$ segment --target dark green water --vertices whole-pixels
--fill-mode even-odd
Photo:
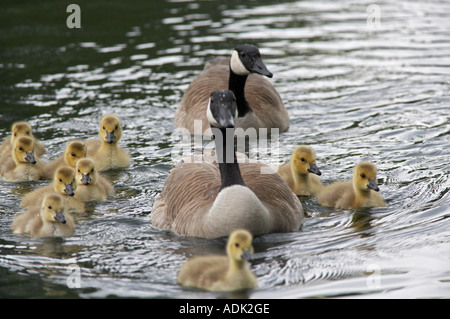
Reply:
[[[255,238],[255,258],[251,264],[261,286],[244,296],[251,298],[355,297],[360,298],[445,298],[450,297],[450,64],[450,4],[445,1],[381,1],[371,8],[371,1],[260,1],[233,1],[77,1],[81,9],[81,29],[69,29],[66,24],[68,1],[3,1],[0,13],[0,138],[8,136],[12,121],[29,120],[36,135],[47,147],[46,161],[60,155],[68,140],[96,138],[100,116],[113,112],[122,118],[124,133],[120,142],[132,156],[132,163],[128,169],[105,172],[116,188],[116,194],[106,202],[89,205],[86,213],[79,216],[75,235],[67,239],[36,239],[11,234],[10,225],[19,210],[21,196],[47,182],[19,183],[0,182],[0,297],[89,298],[122,297],[169,298],[216,298],[224,295],[181,288],[176,284],[176,274],[181,264],[192,255],[224,252],[225,239],[208,240],[179,237],[153,228],[150,222],[151,208],[174,161],[171,155],[174,139],[173,115],[184,91],[209,59],[217,55],[228,55],[237,43],[249,42],[259,46],[267,66],[274,76],[271,80],[284,100],[291,118],[291,129],[279,137],[279,157],[262,155],[260,159],[274,165],[287,160],[294,147],[301,144],[313,145],[324,183],[350,178],[352,168],[358,161],[369,160],[377,165],[380,190],[387,207],[362,210],[334,210],[318,206],[314,198],[301,198],[307,215],[301,230],[294,233],[265,235]],[[79,288],[69,284],[73,269],[79,270]],[[372,10],[379,10],[379,25],[371,18]]]

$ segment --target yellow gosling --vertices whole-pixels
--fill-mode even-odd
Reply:
[[[381,196],[378,192],[379,188],[376,182],[376,175],[377,171],[374,164],[367,162],[361,162],[355,167],[353,175],[353,181],[345,181],[335,182],[329,185],[325,186],[318,196],[318,203],[323,206],[333,207],[339,209],[354,209],[366,207],[384,207],[385,203]]]
[[[12,149],[12,160],[4,162],[0,168],[0,174],[4,180],[16,182],[29,181],[44,179],[45,164],[35,157],[34,150],[34,141],[31,137],[23,136],[17,139]]]
[[[118,146],[118,142],[122,135],[122,129],[119,117],[112,115],[107,115],[101,118],[99,134],[100,140],[88,141],[88,154],[87,156],[93,159],[98,170],[103,171],[116,168],[121,168],[129,166],[130,162],[130,156],[123,148]]]
[[[73,141],[68,143],[62,156],[54,160],[46,165],[46,171],[45,169],[46,178],[52,179],[57,169],[62,166],[69,166],[75,168],[77,161],[81,158],[86,157],[87,152],[87,148],[84,142],[78,141]]]
[[[73,235],[75,228],[75,223],[72,216],[68,213],[64,211],[64,200],[62,196],[58,194],[50,194],[45,196],[40,207],[36,207],[29,210],[24,213],[17,216],[12,223],[12,230],[14,234],[26,234],[35,237],[69,237]]]
[[[226,250],[228,256],[206,256],[194,257],[184,264],[180,269],[177,280],[180,285],[188,287],[194,287],[211,291],[232,291],[257,288],[257,277],[250,271],[248,261],[253,253],[252,236],[248,231],[240,229],[232,232],[229,237]]]
[[[12,131],[11,136],[5,138],[0,146],[0,158],[3,163],[5,156],[8,157],[11,155],[12,147],[15,143],[16,139],[22,136],[27,136],[34,139],[35,145],[35,152],[36,156],[40,156],[46,152],[44,145],[37,140],[34,136],[32,132],[32,128],[30,124],[26,122],[22,121],[13,123],[11,131]]]
[[[53,181],[51,185],[40,187],[25,195],[22,200],[20,206],[22,208],[30,208],[36,206],[40,206],[43,198],[48,194],[55,193],[62,195],[64,200],[65,211],[76,213],[81,213],[85,211],[85,204],[82,202],[74,198],[76,187],[77,187],[75,169],[68,166],[62,166],[57,169],[54,175]]]
[[[278,168],[278,172],[281,176],[286,181],[293,192],[297,195],[307,196],[312,195],[317,195],[322,190],[323,186],[319,176],[322,174],[316,164],[316,160],[315,153],[311,147],[305,146],[300,146],[293,151],[290,162],[283,165]]]
[[[77,187],[74,198],[78,200],[83,202],[100,201],[105,201],[107,197],[114,194],[114,189],[111,183],[107,179],[100,175],[97,170],[95,164],[93,160],[89,158],[84,158],[77,161],[76,168],[76,175]]]

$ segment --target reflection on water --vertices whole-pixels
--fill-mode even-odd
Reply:
[[[8,136],[12,121],[27,120],[33,126],[35,134],[47,147],[44,161],[59,156],[68,141],[96,137],[100,117],[108,112],[118,114],[122,118],[124,133],[120,142],[133,157],[130,168],[105,172],[116,188],[116,195],[107,201],[88,205],[86,213],[77,216],[78,223],[74,238],[37,240],[11,234],[10,225],[19,208],[21,196],[46,182],[18,183],[0,182],[0,297],[141,297],[200,298],[225,296],[178,287],[175,277],[180,265],[193,254],[224,253],[225,239],[209,240],[179,237],[153,228],[150,219],[152,205],[172,165],[173,115],[184,91],[209,59],[217,55],[228,55],[235,43],[250,42],[259,46],[266,64],[274,76],[271,80],[281,95],[291,117],[290,131],[280,135],[279,156],[263,153],[259,156],[270,165],[287,161],[293,148],[300,144],[309,144],[315,149],[324,184],[339,179],[350,179],[355,162],[368,159],[376,164],[381,192],[388,205],[383,208],[338,211],[318,206],[314,198],[301,198],[307,216],[300,232],[260,236],[255,239],[255,256],[252,266],[261,287],[242,297],[256,298],[345,297],[449,297],[450,205],[450,164],[449,78],[450,72],[448,3],[444,1],[380,1],[374,8],[369,1],[259,1],[243,4],[237,0],[222,4],[206,1],[168,1],[163,5],[150,2],[134,6],[122,3],[80,1],[83,29],[69,29],[65,26],[66,8],[59,2],[6,4],[1,14],[0,87],[0,137]],[[79,268],[80,288],[69,288],[68,281],[73,264]]]

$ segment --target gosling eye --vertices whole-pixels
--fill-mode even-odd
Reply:
[[[30,132],[28,131],[25,133],[28,135],[30,135]]]
[[[94,172],[94,168],[93,169],[92,167],[91,172]]]
[[[116,125],[115,129],[117,130],[118,129],[118,125]]]
[[[81,173],[80,169],[78,169],[78,173]]]
[[[239,243],[235,243],[235,247],[239,247],[240,246]]]
[[[51,204],[50,206],[49,204],[48,209],[50,209],[51,211],[52,207]]]
[[[62,180],[63,179],[59,178],[59,181],[62,182]]]
[[[299,159],[303,162],[306,162],[305,158],[302,157],[302,158]]]
[[[21,151],[23,151],[23,147],[20,146],[19,149]]]
[[[76,154],[72,152],[71,155],[72,157],[76,157]]]
[[[17,133],[14,133],[14,136],[17,136]]]
[[[102,127],[104,131],[105,129],[106,131],[105,126]]]
[[[363,173],[360,174],[360,175],[363,179],[366,178],[366,175]]]

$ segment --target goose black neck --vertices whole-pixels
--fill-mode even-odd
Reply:
[[[238,111],[238,116],[241,117],[245,116],[249,112],[251,112],[251,109],[245,97],[245,86],[248,75],[238,75],[233,72],[230,67],[229,88],[234,94],[236,98],[236,102]]]
[[[221,190],[229,186],[236,185],[241,185],[246,186],[242,178],[236,156],[234,138],[234,128],[223,129],[225,128],[212,128],[215,140],[217,158],[220,172],[221,176]]]

